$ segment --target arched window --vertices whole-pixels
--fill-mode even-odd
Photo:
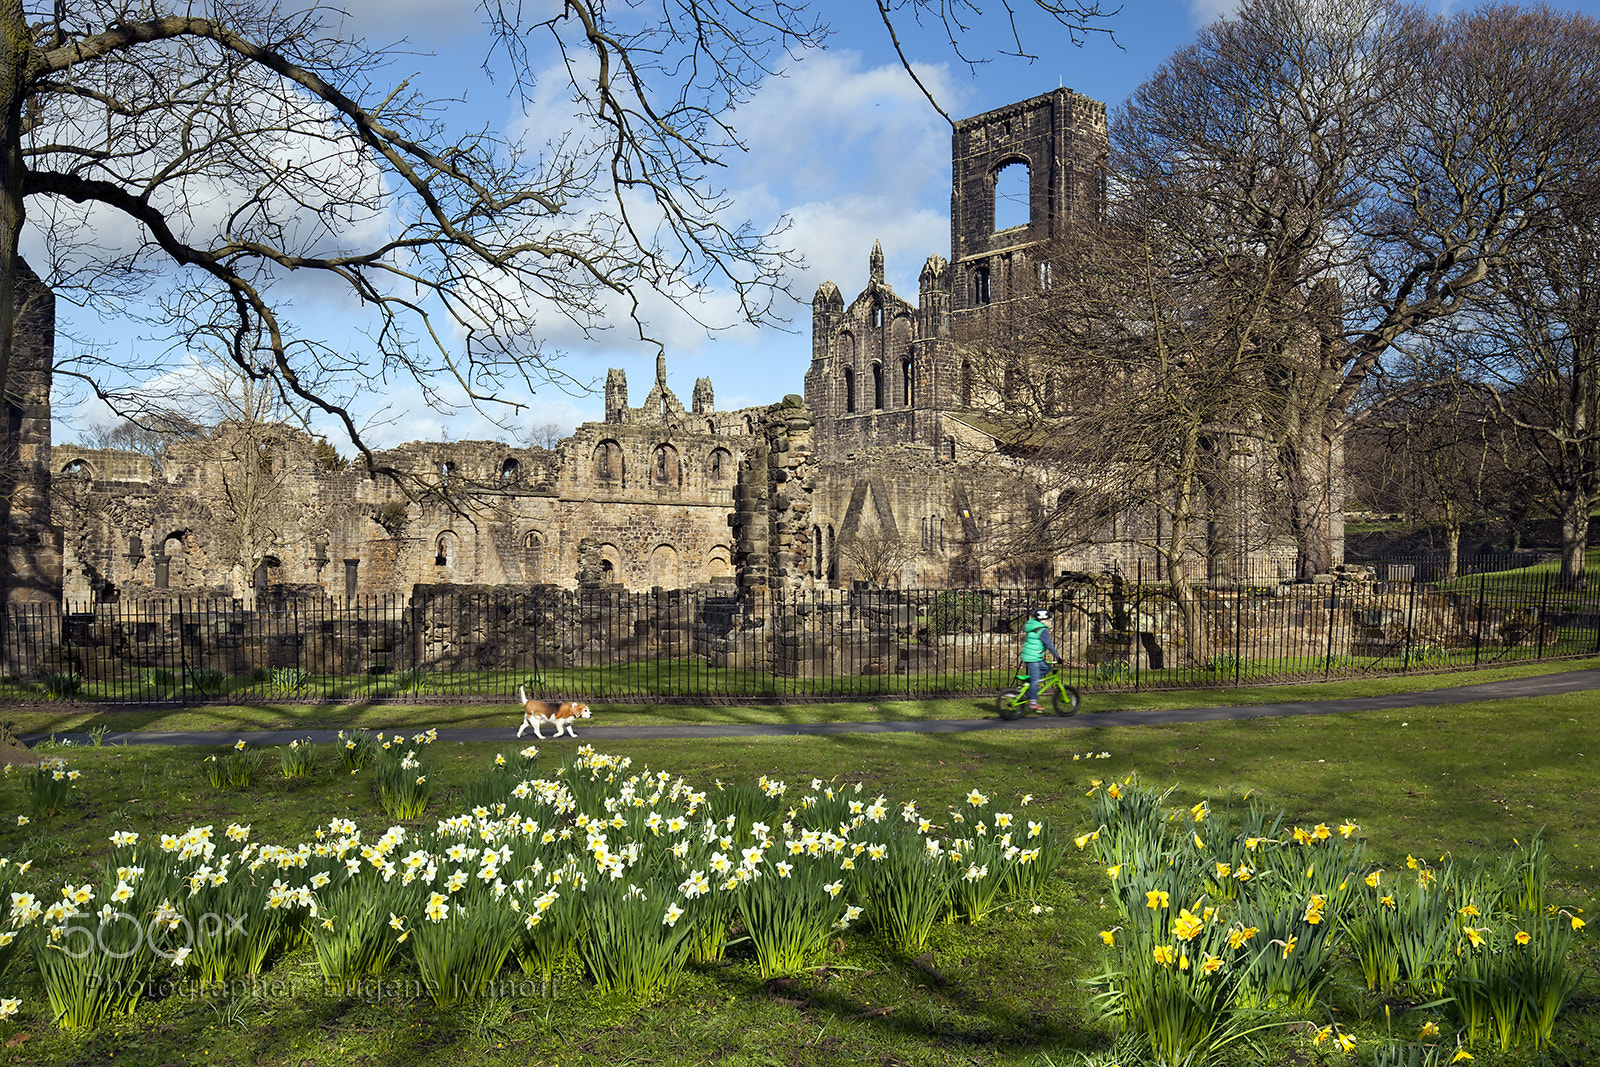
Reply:
[[[991,303],[991,292],[990,271],[988,266],[984,265],[977,268],[974,274],[974,304],[980,306]]]
[[[681,469],[677,449],[671,445],[663,443],[653,449],[650,479],[653,485],[664,487],[681,487]]]
[[[443,531],[436,537],[436,553],[434,561],[435,567],[446,568],[453,567],[456,562],[457,549],[455,535],[450,531]]]
[[[875,361],[872,365],[873,389],[873,410],[881,410],[884,406],[884,377],[882,365]]]
[[[517,480],[519,473],[519,462],[514,458],[508,457],[503,461],[500,474],[501,484],[511,484]]]
[[[608,487],[625,485],[623,454],[619,443],[614,440],[604,440],[596,446],[592,459],[593,476],[597,482]]]
[[[994,176],[994,195],[995,209],[994,228],[995,232],[1015,227],[1028,225],[1031,221],[1031,208],[1030,171],[1028,163],[1022,160],[1012,160],[1001,166]]]
[[[854,370],[850,367],[845,367],[844,372],[845,413],[854,413],[856,409],[855,382]]]
[[[542,535],[537,531],[529,531],[525,536],[523,544],[523,564],[524,580],[529,583],[537,583],[543,579],[544,564],[543,541]]]
[[[456,463],[449,461],[442,461],[440,464],[440,478],[442,487],[448,487],[456,469]]]
[[[960,369],[959,392],[960,405],[964,408],[971,408],[973,404],[973,370],[970,361],[964,361]]]
[[[711,453],[708,459],[708,480],[714,484],[721,484],[727,482],[733,475],[733,465],[731,453],[721,448],[715,448]]]
[[[871,314],[871,324],[874,329],[881,329],[883,325],[883,309],[881,305],[874,305]]]
[[[908,408],[914,406],[914,359],[911,354],[903,358],[901,365],[902,375],[902,394],[901,401],[903,406]]]

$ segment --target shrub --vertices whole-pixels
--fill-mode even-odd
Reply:
[[[1130,664],[1124,660],[1103,661],[1095,666],[1094,679],[1099,682],[1115,684],[1122,684],[1128,682],[1132,677],[1133,672]]]
[[[82,676],[76,671],[48,672],[42,675],[43,690],[48,699],[70,699],[76,696],[83,686]]]
[[[47,819],[53,817],[65,806],[72,787],[80,776],[80,771],[67,769],[64,759],[48,757],[23,776],[23,788],[30,810],[36,818]]]
[[[306,669],[295,667],[279,667],[271,670],[271,685],[274,690],[279,692],[298,693],[310,686],[314,679],[312,673]]]
[[[311,777],[315,773],[316,761],[316,748],[312,740],[291,740],[288,746],[280,749],[280,765],[283,777],[287,779],[298,779]]]

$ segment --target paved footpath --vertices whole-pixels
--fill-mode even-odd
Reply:
[[[1045,714],[1005,722],[994,715],[972,719],[791,724],[693,724],[671,723],[607,727],[589,719],[577,726],[578,740],[594,743],[642,739],[756,737],[877,733],[938,733],[1004,730],[1075,729],[1341,713],[1450,705],[1511,698],[1537,697],[1600,689],[1600,668],[1393,695],[1320,701],[1119,712],[1106,714],[1082,713],[1066,718]],[[338,731],[301,729],[192,732],[107,732],[101,744],[220,746],[241,740],[260,745],[285,744],[292,740],[335,741]],[[516,742],[516,719],[510,711],[506,728],[440,728],[440,741]],[[55,734],[57,741],[90,744],[89,734]],[[31,746],[46,735],[25,734],[20,739]],[[538,743],[529,731],[520,743]],[[414,725],[400,731],[410,735],[418,729]],[[1085,696],[1085,704],[1092,706],[1093,696]]]

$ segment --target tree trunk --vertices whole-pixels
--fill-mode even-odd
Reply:
[[[1587,538],[1591,502],[1588,495],[1579,489],[1568,489],[1561,494],[1561,514],[1560,518],[1562,542],[1561,553],[1560,586],[1565,589],[1581,588],[1585,578]]]
[[[1289,495],[1289,518],[1296,545],[1296,576],[1306,580],[1317,574],[1330,572],[1336,563],[1332,527],[1336,509],[1342,506],[1342,495],[1333,484],[1333,441],[1317,429],[1304,429],[1284,442],[1281,466]]]
[[[1183,666],[1197,667],[1203,638],[1198,603],[1191,583],[1189,563],[1189,537],[1193,524],[1198,461],[1198,433],[1191,431],[1181,442],[1175,483],[1170,529],[1165,552],[1169,587],[1178,612],[1180,631],[1177,637],[1181,645]]]
[[[16,266],[24,217],[23,186],[22,122],[31,39],[21,0],[0,0],[0,397],[8,396],[15,324]]]
[[[1454,580],[1459,574],[1460,556],[1460,541],[1462,530],[1461,524],[1447,522],[1444,527],[1447,557],[1445,573],[1442,577],[1446,581]]]

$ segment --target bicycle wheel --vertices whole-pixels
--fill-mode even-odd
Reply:
[[[1077,688],[1063,684],[1052,688],[1051,697],[1053,710],[1057,716],[1072,716],[1078,711],[1081,701]]]
[[[1001,718],[1008,720],[1014,720],[1020,718],[1023,713],[1023,706],[1019,702],[1020,690],[1008,690],[999,694],[996,699],[996,709]]]

